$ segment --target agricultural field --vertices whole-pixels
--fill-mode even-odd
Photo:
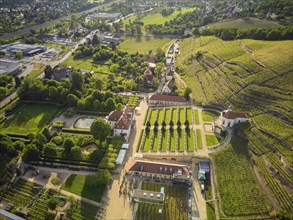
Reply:
[[[146,190],[155,191],[159,192],[161,187],[164,187],[165,193],[165,197],[164,204],[160,205],[159,204],[141,203],[136,203],[137,207],[135,215],[135,219],[142,220],[154,219],[158,219],[159,209],[162,209],[162,216],[159,217],[162,219],[170,220],[177,219],[188,220],[188,187],[174,185],[172,186],[165,184],[161,184],[149,182],[143,182],[140,189]],[[182,204],[182,208],[180,208],[180,204]]]
[[[291,134],[293,133],[292,120],[293,116],[292,111],[293,102],[292,95],[293,88],[292,81],[292,61],[293,57],[292,50],[292,41],[265,41],[245,39],[241,40],[224,41],[211,35],[197,38],[188,38],[181,41],[180,46],[181,52],[178,56],[176,64],[184,69],[181,74],[188,86],[192,87],[192,96],[197,103],[218,105],[226,108],[231,104],[234,111],[244,112],[252,119],[247,129],[243,124],[239,128],[249,143],[249,151],[256,161],[255,168],[264,184],[262,186],[267,192],[271,192],[270,201],[274,205],[274,211],[277,212],[282,209],[293,216],[291,208],[293,195],[287,186],[293,187],[292,173],[285,167],[289,166],[293,170],[293,152],[291,147],[293,142]],[[220,207],[224,210],[233,210],[233,207],[225,207],[224,201]],[[197,131],[197,145],[200,149],[199,133]],[[246,209],[253,214],[254,208]],[[211,112],[214,116],[219,115]]]
[[[104,192],[105,186],[106,185],[100,185],[99,187],[95,187],[89,186],[88,181],[88,176],[84,175],[78,175],[72,174],[66,181],[62,186],[61,189],[75,194],[94,201],[99,202],[101,201]]]
[[[152,37],[142,36],[139,36],[135,37],[125,37],[124,41],[118,45],[118,49],[124,50],[130,53],[134,53],[138,52],[144,54],[148,54],[150,50],[155,51],[160,48],[164,51],[168,48],[168,47],[174,40],[174,39],[163,37]]]
[[[23,134],[25,135],[31,133],[35,133],[41,129],[46,123],[50,121],[55,114],[59,111],[59,108],[53,105],[37,104],[25,104],[18,109],[11,118],[7,119],[5,122],[0,125],[0,130],[4,133],[8,133]]]
[[[264,194],[254,174],[248,158],[249,153],[245,144],[239,139],[234,138],[229,146],[219,152],[213,154],[212,157],[214,161],[217,186],[219,195],[221,212],[224,217],[231,217],[248,216],[252,217],[261,216],[267,216],[271,210],[268,200]]]
[[[257,18],[246,18],[244,19],[240,18],[238,19],[222,20],[222,21],[208,25],[208,26],[218,28],[225,28],[229,27],[234,28],[240,28],[244,29],[253,28],[259,28],[276,27],[280,27],[281,25],[275,22],[266,20],[262,20]]]

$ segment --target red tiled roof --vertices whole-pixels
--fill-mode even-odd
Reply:
[[[226,118],[227,119],[243,118],[247,118],[247,115],[246,117],[245,113],[236,112],[230,111],[226,111],[228,112],[223,112],[222,116]]]
[[[149,99],[149,100],[156,101],[174,102],[178,102],[182,103],[183,102],[185,103],[186,101],[184,97],[178,96],[161,95],[160,95],[152,95]]]
[[[112,111],[109,115],[108,120],[111,121],[118,121],[121,116],[122,116],[123,112],[121,111]]]
[[[171,80],[167,82],[166,86],[171,90],[172,90],[175,84],[175,80]]]
[[[117,122],[114,127],[116,129],[122,129],[127,130],[129,127],[131,122],[133,111],[133,109],[128,105],[126,105],[123,110],[123,113],[121,110],[121,114],[120,117],[119,117]]]
[[[144,172],[158,174],[169,175],[178,174],[178,170],[182,170],[182,175],[189,176],[189,172],[186,165],[173,164],[169,163],[164,163],[149,161],[135,161],[135,162],[129,170],[130,171]]]

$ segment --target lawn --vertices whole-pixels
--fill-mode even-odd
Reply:
[[[194,137],[193,130],[188,130],[190,131],[186,132],[187,140],[188,151],[191,152],[195,151],[194,150]]]
[[[162,132],[162,138],[161,151],[165,151],[164,152],[166,151],[168,146],[166,145],[168,145],[168,141],[167,140],[169,131],[164,131],[166,132]]]
[[[174,131],[170,131],[170,143],[169,150],[174,152],[175,150],[176,152],[176,131],[172,130]]]
[[[180,130],[177,135],[178,135],[179,142],[178,151],[180,152],[184,152],[185,148],[184,150],[184,139],[185,131],[184,129],[180,129]]]
[[[186,113],[186,119],[188,120],[189,124],[193,124],[192,117],[192,109],[191,108],[187,108]]]
[[[233,19],[225,20],[215,23],[208,25],[210,26],[218,28],[228,28],[226,27],[233,28],[240,28],[244,29],[253,28],[259,28],[276,27],[280,27],[281,25],[275,22],[271,21],[263,20],[256,18],[246,18],[244,19],[240,18],[238,19]]]
[[[175,126],[177,123],[178,119],[177,115],[178,113],[177,109],[172,109],[172,120]]]
[[[202,117],[203,121],[210,122],[212,122],[214,118],[214,116],[204,111],[202,111]]]
[[[218,144],[219,144],[219,139],[214,135],[205,135],[206,141],[207,148],[208,147],[214,146]]]
[[[184,108],[180,108],[179,113],[179,119],[182,125],[183,123],[184,125],[185,119],[184,121],[185,117],[185,112]]]
[[[164,119],[167,125],[169,124],[171,115],[171,108],[170,110],[169,108],[165,110],[165,119]]]
[[[198,125],[200,124],[199,119],[199,115],[198,110],[194,109],[194,110],[195,124]]]
[[[159,204],[143,203],[137,203],[137,209],[135,219],[142,220],[165,219],[176,220],[174,219],[187,220],[188,218],[188,188],[183,186],[172,185],[172,186],[166,184],[162,184],[149,182],[143,182],[140,189],[159,192],[161,187],[164,187],[165,197],[164,204],[160,205]],[[158,217],[159,209],[162,209],[162,213]],[[182,204],[181,209],[180,204]]]
[[[198,149],[203,149],[202,141],[201,130],[200,129],[196,129],[197,144]]]
[[[138,36],[136,37],[125,37],[124,41],[118,46],[119,49],[124,50],[130,53],[134,53],[138,52],[143,54],[147,54],[151,50],[155,52],[158,48],[162,48],[164,52],[170,44],[174,41],[174,39],[163,37],[152,37],[142,36]]]
[[[235,218],[240,216],[245,217],[258,215],[259,216],[267,216],[270,210],[267,199],[255,176],[253,169],[250,163],[248,148],[241,140],[234,137],[228,147],[216,153],[212,154],[213,162],[214,160],[217,186],[220,200],[220,207],[224,217],[231,217]]]
[[[144,143],[142,151],[148,151],[150,148],[151,147],[150,144],[152,138],[153,132],[153,130],[148,131],[150,132],[146,132],[145,142]]]
[[[100,73],[99,75],[101,78],[102,79],[107,76],[107,75],[109,72],[109,66],[102,62],[98,62],[98,63],[93,62],[92,58],[86,58],[78,59],[74,59],[72,55],[68,58],[68,59],[61,63],[68,66],[74,67],[75,70],[81,69],[84,70],[93,71],[96,73]]]
[[[150,113],[150,120],[149,120],[151,125],[152,127],[157,119],[157,110],[156,109],[152,109]]]
[[[106,185],[98,185],[97,187],[93,187],[90,185],[88,185],[88,176],[84,175],[80,175],[72,174],[66,181],[62,186],[61,189],[75,194],[82,197],[98,202],[101,202],[102,197],[104,192],[105,186]]]
[[[153,151],[157,151],[159,148],[159,138],[161,134],[161,130],[160,130],[156,132],[154,132],[154,137],[152,149]]]
[[[158,113],[158,120],[157,120],[159,125],[161,125],[164,120],[164,116],[163,118],[164,113],[164,109],[160,109]]]
[[[25,134],[34,133],[40,130],[47,122],[51,120],[54,115],[56,114],[59,109],[60,108],[53,105],[37,104],[24,104],[20,109],[16,111],[12,118],[8,119],[2,124],[0,126],[0,130],[5,133],[10,133]]]

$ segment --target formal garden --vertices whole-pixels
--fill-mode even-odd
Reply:
[[[180,107],[178,108],[162,108],[148,109],[144,123],[144,129],[142,130],[137,151],[144,153],[173,153],[186,154],[194,152],[194,151],[203,149],[203,138],[205,138],[206,147],[213,147],[218,145],[224,139],[214,135],[214,129],[213,120],[219,113],[212,110],[207,110],[201,111],[201,115],[203,123],[201,126],[200,122],[198,109],[194,109],[190,107]],[[202,138],[202,130],[204,135]],[[207,126],[210,129],[206,129]]]
[[[184,186],[162,184],[158,183],[148,182],[142,182],[141,189],[146,190],[160,192],[161,187],[164,187],[165,197],[164,203],[162,205],[158,204],[146,203],[139,202],[134,205],[136,205],[135,210],[135,219],[141,220],[154,219],[169,219],[167,220],[180,219],[185,220],[189,219],[188,208],[188,188]],[[161,208],[161,214],[159,211]]]

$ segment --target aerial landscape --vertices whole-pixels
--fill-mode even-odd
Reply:
[[[270,220],[293,220],[293,0],[47,0],[0,0],[0,220],[59,220]]]

